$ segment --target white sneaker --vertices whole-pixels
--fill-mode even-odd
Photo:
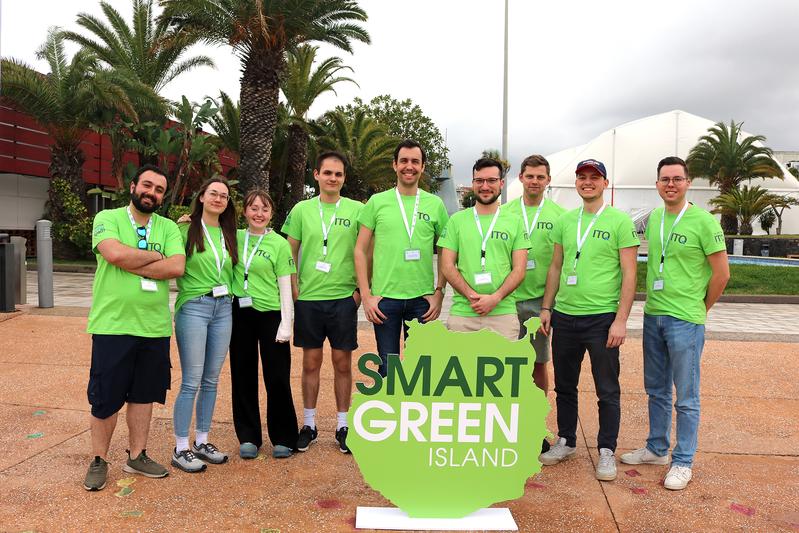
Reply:
[[[596,479],[603,481],[611,481],[615,479],[617,475],[617,470],[615,456],[612,450],[605,448],[601,448],[599,451],[599,459],[595,471]]]
[[[552,445],[549,451],[540,455],[539,459],[542,464],[550,466],[558,463],[576,453],[576,447],[570,447],[566,445],[566,438],[559,438],[556,444]]]
[[[685,489],[692,477],[692,470],[690,467],[680,466],[672,466],[668,472],[664,480],[664,488],[671,490],[680,490]]]
[[[648,450],[648,448],[644,447],[621,455],[620,459],[622,463],[633,465],[645,464],[662,465],[666,465],[669,461],[668,456],[658,456]]]

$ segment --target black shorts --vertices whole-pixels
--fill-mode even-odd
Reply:
[[[349,296],[341,299],[313,301],[303,301],[299,300],[295,302],[294,333],[294,346],[312,349],[323,347],[325,337],[329,340],[331,348],[341,350],[353,350],[357,348],[357,311],[358,307],[353,297]]]
[[[118,412],[126,402],[148,404],[153,402],[164,404],[171,381],[170,337],[150,338],[126,335],[107,335],[93,334],[92,339],[92,359],[87,393],[92,415],[103,420]]]

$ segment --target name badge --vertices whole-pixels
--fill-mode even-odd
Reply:
[[[404,257],[405,261],[419,261],[421,258],[421,251],[418,249],[408,249],[404,251]]]
[[[238,300],[240,309],[241,308],[247,308],[252,307],[253,304],[252,297],[248,296],[244,297],[240,297]]]
[[[141,278],[141,290],[148,292],[157,292],[158,288],[157,283],[154,279]]]
[[[492,276],[491,272],[482,272],[480,273],[476,273],[474,277],[475,285],[484,285],[492,283]]]
[[[569,285],[574,286],[572,285],[577,285],[577,275],[571,275],[567,277],[567,285]]]
[[[658,291],[663,290],[664,286],[664,280],[662,279],[655,279],[653,285],[653,290]]]
[[[221,285],[219,286],[213,287],[212,291],[213,297],[217,298],[220,297],[226,296],[229,294],[228,287],[225,285]]]
[[[536,268],[536,264],[534,259],[528,259],[526,269],[528,270],[532,270]]]
[[[331,263],[326,262],[322,261],[317,261],[315,265],[315,269],[320,272],[329,273],[331,270]]]

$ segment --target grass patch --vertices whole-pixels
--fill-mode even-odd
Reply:
[[[799,295],[799,267],[762,266],[758,265],[730,265],[731,278],[723,294],[764,295]],[[646,263],[638,263],[637,292],[645,292],[646,268]]]

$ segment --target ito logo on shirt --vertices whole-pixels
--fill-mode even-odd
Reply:
[[[369,353],[362,355],[357,366],[368,379],[358,384],[348,416],[350,430],[347,442],[367,482],[411,517],[459,518],[497,502],[519,498],[523,495],[526,480],[541,469],[538,458],[542,440],[547,434],[545,421],[549,405],[543,392],[535,386],[531,378],[535,353],[527,337],[514,342],[487,330],[474,333],[451,332],[439,321],[421,324],[414,320],[411,324],[403,361],[396,355],[389,356],[387,375],[384,379],[374,369],[380,361],[379,355]],[[529,331],[536,331],[540,323],[536,317],[525,324]]]

